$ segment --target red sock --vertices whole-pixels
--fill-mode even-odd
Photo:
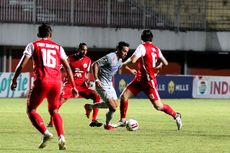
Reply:
[[[58,137],[61,135],[64,135],[64,131],[63,122],[61,117],[59,113],[55,113],[52,115],[54,123],[57,133]]]
[[[95,121],[97,118],[99,110],[98,108],[94,108],[93,110],[92,117],[92,121]],[[93,102],[94,104],[100,102],[100,96],[98,94],[94,93],[92,98],[93,100]]]
[[[167,114],[171,115],[173,117],[177,116],[176,115],[176,113],[169,105],[165,104],[163,106],[162,112],[163,111]]]
[[[97,117],[99,110],[98,108],[94,108],[93,110],[92,117],[92,121],[94,121],[98,118]]]
[[[29,113],[28,112],[28,116],[33,125],[40,133],[44,134],[45,130],[46,132],[46,127],[44,123],[42,118],[41,117],[37,112],[33,111]]]
[[[125,118],[126,118],[127,108],[128,110],[128,100],[124,101],[125,100],[121,100],[120,103],[120,119]]]

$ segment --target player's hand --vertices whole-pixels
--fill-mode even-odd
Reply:
[[[101,88],[102,87],[101,82],[100,80],[96,80],[95,83],[96,87]]]
[[[17,82],[12,80],[11,85],[11,90],[14,91],[17,86]]]
[[[72,92],[75,98],[79,97],[79,93],[77,89],[74,87],[73,89],[72,87]]]
[[[130,72],[135,75],[137,73],[136,69],[130,69]]]
[[[154,74],[155,78],[158,74],[159,72],[159,70],[156,70]]]

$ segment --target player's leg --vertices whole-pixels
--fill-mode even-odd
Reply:
[[[115,112],[118,105],[117,102],[117,98],[118,100],[115,89],[114,90],[113,86],[104,86],[100,88],[96,88],[97,91],[100,96],[106,104],[109,109],[109,110],[106,114],[106,122],[104,126],[104,129],[109,130],[115,130],[115,127],[112,126],[110,122],[112,120],[114,112]]]
[[[27,114],[34,127],[41,133],[43,134],[43,136],[41,144],[40,143],[39,148],[43,148],[47,145],[47,141],[53,138],[53,136],[47,129],[44,123],[42,118],[36,111],[37,107],[39,106],[46,96],[47,92],[47,88],[43,88],[48,86],[42,85],[43,84],[39,81],[35,81],[34,86],[30,93],[28,97],[27,104]]]
[[[124,126],[126,125],[126,116],[128,108],[128,99],[134,95],[137,95],[140,91],[139,84],[135,79],[130,83],[129,83],[125,89],[123,91],[120,96],[120,119],[115,125],[115,127]]]
[[[50,116],[50,120],[47,126],[48,127],[53,127],[54,126],[54,122],[52,116]],[[67,99],[61,98],[60,102],[58,103],[60,104],[59,107],[59,109],[62,105],[63,104],[69,99]]]
[[[156,110],[162,111],[167,114],[173,117],[176,121],[178,129],[179,131],[182,127],[182,124],[181,117],[180,113],[175,112],[172,107],[167,104],[164,104],[161,100],[157,89],[153,81],[151,82],[148,83],[150,84],[146,84],[146,88],[145,89],[147,90],[144,90],[145,93],[148,97]]]
[[[133,93],[127,88],[125,88],[120,96],[120,119],[118,123],[117,122],[116,127],[123,126],[125,126],[126,122],[126,116],[128,108],[128,99],[133,96]]]
[[[107,106],[106,102],[104,102],[106,100],[107,102],[107,98],[108,99],[106,95],[107,95],[106,90],[102,88],[98,88],[97,91],[97,92],[103,100],[103,102],[96,102],[98,103],[89,104],[85,104],[84,107],[86,113],[86,117],[89,118],[90,116],[91,111],[96,108],[108,108],[108,104]]]
[[[93,100],[93,104],[96,104],[100,102],[100,97],[97,93],[96,91],[86,88],[83,90],[79,90],[79,95],[87,99],[91,99]],[[99,127],[103,125],[103,124],[97,121],[97,118],[99,110],[97,107],[93,107],[95,108],[91,108],[93,109],[92,120],[89,125],[89,126],[94,127]],[[87,116],[87,111],[86,114]],[[86,105],[85,107],[87,107]],[[89,105],[88,107],[90,107]]]
[[[59,109],[68,99],[73,97],[72,92],[72,86],[68,84],[64,86],[62,90],[61,97],[61,99],[59,101]],[[47,126],[48,127],[53,127],[54,124],[52,116],[50,116],[50,120]]]
[[[58,136],[58,141],[59,149],[61,150],[65,150],[66,148],[65,144],[64,131],[63,123],[62,118],[58,111],[60,104],[59,99],[60,101],[60,91],[61,85],[59,84],[55,84],[51,90],[49,92],[47,98],[48,103],[49,111],[50,114],[53,119],[55,128]]]
[[[107,102],[106,102],[108,106],[109,110],[106,114],[106,121],[104,127],[104,129],[109,130],[115,130],[115,128],[112,124],[111,126],[111,121],[113,117],[113,115],[115,112],[118,105],[117,102],[117,100],[110,98],[109,98]]]

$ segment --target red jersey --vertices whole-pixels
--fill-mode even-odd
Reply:
[[[140,79],[148,80],[153,80],[155,77],[154,72],[155,74],[155,69],[157,61],[161,55],[162,56],[163,56],[159,48],[155,46],[151,43],[145,43],[140,45],[139,45],[134,54],[139,58],[137,62],[138,67],[137,78]]]
[[[91,59],[89,57],[85,56],[81,58],[80,58],[75,54],[71,55],[68,58],[70,66],[74,75],[74,79],[77,86],[81,86],[83,84],[88,81],[87,73],[90,71]],[[65,83],[70,83],[68,78],[66,78],[64,82]]]
[[[61,59],[66,59],[66,55],[62,47],[59,45],[47,39],[40,39],[36,41],[31,43],[28,45],[27,46],[24,52],[24,54],[31,56],[33,61],[33,70],[35,78],[35,80],[39,79],[44,80],[51,82],[60,82],[61,78],[61,74],[60,69]]]

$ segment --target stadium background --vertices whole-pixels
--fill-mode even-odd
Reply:
[[[73,53],[80,42],[86,42],[89,47],[88,56],[94,61],[111,51],[115,48],[118,41],[125,41],[130,43],[130,56],[140,42],[140,35],[143,29],[150,28],[154,34],[154,44],[160,48],[169,62],[169,66],[160,73],[159,82],[159,90],[164,98],[229,98],[230,86],[229,80],[230,70],[229,55],[230,47],[229,39],[230,37],[230,2],[227,0],[205,0],[201,1],[195,0],[132,0],[34,0],[0,0],[0,68],[1,76],[0,80],[1,90],[1,97],[25,96],[26,92],[10,93],[9,89],[10,81],[10,77],[21,57],[25,46],[30,42],[36,39],[37,28],[39,24],[43,22],[50,23],[53,29],[53,40],[57,42],[63,46],[68,54]],[[126,76],[115,76],[116,89],[119,92],[125,84],[132,76],[126,74]],[[23,84],[17,89],[27,91],[31,83],[30,73],[25,73],[20,78]],[[24,70],[24,72],[32,72],[31,62]],[[179,92],[173,96],[170,92],[176,93],[176,88]],[[168,93],[164,96],[164,91]],[[199,91],[198,95],[193,95]],[[184,94],[189,96],[183,97]],[[129,78],[127,80],[121,78]],[[173,86],[173,90],[169,87]]]

